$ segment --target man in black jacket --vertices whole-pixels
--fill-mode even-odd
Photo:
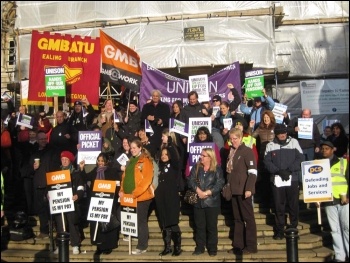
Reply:
[[[264,164],[270,175],[270,180],[272,183],[272,189],[275,206],[275,222],[273,239],[280,240],[284,238],[285,217],[286,207],[289,207],[290,228],[297,228],[299,215],[299,199],[298,178],[301,173],[301,163],[304,159],[300,146],[297,140],[287,135],[287,127],[283,124],[277,124],[274,129],[275,139],[267,144],[265,152]]]
[[[81,100],[75,101],[74,105],[74,109],[71,114],[68,120],[68,124],[74,126],[76,130],[81,131],[85,131],[89,130],[95,116],[95,112],[92,106],[89,102],[87,98],[85,98]]]
[[[40,226],[40,233],[35,239],[41,239],[48,238],[49,230],[49,205],[47,197],[47,186],[46,173],[60,170],[60,152],[55,148],[50,146],[48,143],[46,134],[42,131],[39,131],[37,137],[37,139],[39,146],[38,150],[31,155],[28,165],[28,172],[32,175],[33,179],[34,195],[34,208],[39,216]]]
[[[313,131],[312,129],[313,134],[311,139],[307,139],[299,138],[298,134],[299,130],[298,121],[299,118],[312,118],[311,115],[311,110],[307,108],[306,108],[302,110],[301,116],[293,118],[289,123],[287,128],[288,134],[289,135],[294,138],[298,140],[299,143],[305,157],[305,161],[309,161],[314,160],[315,153],[318,153],[320,150],[320,140],[321,136],[317,125],[314,120],[313,123]]]
[[[154,133],[150,135],[150,143],[154,143],[158,148],[161,144],[162,130],[169,127],[170,109],[169,105],[161,101],[161,92],[158,90],[153,90],[151,94],[152,94],[152,100],[148,103],[144,105],[142,109],[141,120],[141,126],[145,125],[145,120],[148,120],[152,128]]]

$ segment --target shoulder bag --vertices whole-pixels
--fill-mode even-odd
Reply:
[[[197,203],[199,199],[199,198],[196,192],[190,189],[188,189],[185,194],[184,199],[185,202],[191,205],[193,205]],[[196,172],[196,180],[198,187],[200,184],[199,185],[198,175],[198,165],[197,163]]]

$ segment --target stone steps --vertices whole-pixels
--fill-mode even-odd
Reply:
[[[219,236],[218,253],[216,257],[210,257],[207,253],[197,256],[192,256],[195,246],[195,242],[193,239],[193,220],[191,207],[187,204],[183,204],[180,217],[180,226],[182,233],[182,245],[183,253],[178,257],[173,257],[169,255],[162,257],[157,254],[163,250],[163,244],[161,232],[154,210],[150,215],[149,220],[150,239],[147,253],[140,255],[129,255],[129,242],[123,241],[123,235],[120,233],[119,246],[109,255],[94,256],[94,252],[97,247],[90,244],[90,227],[84,228],[85,239],[82,243],[81,248],[81,253],[78,255],[73,255],[70,247],[70,262],[113,262],[117,261],[124,262],[134,262],[161,261],[176,262],[180,261],[191,262],[215,262],[230,261],[239,262],[243,261],[260,262],[287,262],[286,247],[286,240],[275,240],[272,238],[274,221],[274,214],[267,208],[255,203],[255,217],[257,225],[258,247],[258,253],[254,254],[239,256],[227,253],[227,250],[232,249],[230,235],[232,231],[233,223],[232,214],[230,210],[230,204],[223,202],[222,208],[222,212],[219,216],[218,224]],[[300,262],[322,262],[329,261],[333,252],[331,248],[332,240],[325,213],[322,210],[322,225],[318,225],[317,218],[317,210],[311,205],[306,205],[300,202],[300,221],[298,227],[299,236],[298,243],[298,256]],[[58,255],[54,255],[50,250],[49,239],[35,241],[31,240],[17,242],[9,241],[7,250],[2,251],[1,257],[2,261],[15,262],[36,262],[40,261],[53,262],[58,262]],[[30,217],[30,223],[33,227],[35,234],[39,234],[39,222],[38,217]],[[132,250],[136,247],[137,241],[132,239],[131,246]]]
[[[171,262],[225,262],[229,261],[234,262],[240,262],[244,261],[255,262],[287,262],[286,251],[274,251],[274,254],[269,251],[259,251],[258,253],[254,254],[239,256],[229,254],[225,251],[219,251],[216,257],[209,257],[207,253],[201,255],[195,256],[192,255],[192,251],[189,252],[185,251],[178,257],[172,257],[171,255],[159,256],[158,252],[149,251],[141,255],[129,255],[128,249],[125,251],[118,248],[108,255],[104,255],[96,256],[91,252],[82,253],[78,255],[73,255],[70,251],[70,262],[152,262],[158,261]],[[46,250],[7,250],[2,252],[1,258],[9,262],[58,262],[58,255],[55,255]],[[328,259],[329,260],[332,250],[325,247],[314,249],[307,249],[299,250],[298,257],[300,262],[324,262]]]

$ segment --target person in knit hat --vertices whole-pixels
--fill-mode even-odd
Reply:
[[[73,193],[72,199],[74,202],[74,211],[64,213],[64,222],[62,217],[62,213],[55,214],[55,219],[57,226],[57,233],[63,233],[66,228],[70,234],[70,242],[72,249],[73,254],[79,254],[82,237],[81,234],[83,230],[78,227],[81,225],[79,220],[80,216],[79,213],[80,209],[79,206],[79,202],[83,199],[84,193],[84,186],[85,184],[79,170],[75,170],[73,163],[75,159],[75,157],[72,152],[68,151],[62,151],[60,157],[61,155],[61,170],[69,170],[71,178],[72,191]],[[58,248],[53,252],[58,255]],[[63,223],[65,223],[67,227],[63,227]]]
[[[64,158],[65,158],[69,159],[70,163],[73,163],[75,159],[75,156],[69,151],[62,151],[61,155],[61,159]]]
[[[94,109],[86,97],[85,99],[75,101],[74,104],[74,108],[71,113],[69,117],[68,122],[71,126],[73,126],[79,131],[85,131],[89,130],[92,124],[95,117],[95,113]]]
[[[297,228],[299,217],[299,190],[298,185],[299,175],[301,172],[301,164],[304,160],[304,156],[298,141],[294,138],[287,135],[287,127],[283,124],[276,124],[274,130],[275,138],[266,145],[265,156],[263,162],[270,176],[270,183],[273,195],[275,210],[275,222],[273,239],[278,240],[284,239],[285,221],[285,215],[288,206],[289,220],[290,224],[287,228]]]

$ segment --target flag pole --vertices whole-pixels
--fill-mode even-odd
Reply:
[[[127,107],[126,118],[128,116],[129,110],[130,101],[131,93],[131,89],[129,92],[128,104]]]

